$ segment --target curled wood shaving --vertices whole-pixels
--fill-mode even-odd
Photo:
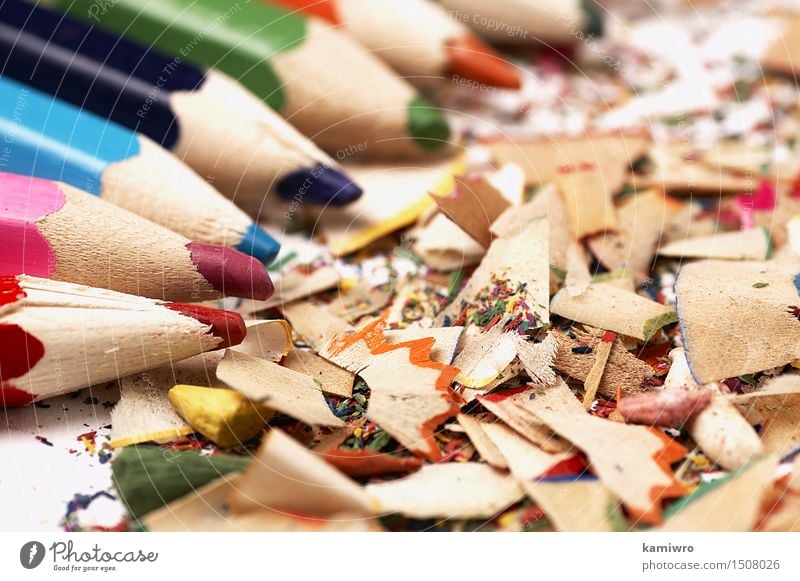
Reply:
[[[430,337],[392,344],[388,344],[384,335],[385,320],[379,319],[356,332],[333,337],[326,351],[332,361],[361,376],[370,387],[371,393],[366,412],[367,416],[394,437],[408,449],[433,461],[441,459],[441,453],[434,440],[434,429],[446,419],[457,415],[460,399],[450,386],[458,372],[458,368],[432,361],[431,354],[435,341]]]
[[[606,487],[610,490],[625,504],[636,519],[649,523],[661,522],[661,500],[684,495],[684,489],[674,477],[670,465],[684,457],[686,453],[685,448],[655,429],[614,422],[589,415],[562,380],[554,386],[537,392],[530,391],[534,397],[525,406],[518,403],[517,407],[522,414],[542,422],[586,453],[594,471]]]

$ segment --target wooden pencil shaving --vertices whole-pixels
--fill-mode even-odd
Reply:
[[[697,161],[698,154],[693,149],[682,146],[655,146],[649,150],[649,156],[656,168],[645,174],[636,176],[635,181],[638,187],[662,189],[673,194],[717,195],[722,194],[738,194],[754,190],[755,182],[752,178],[727,171],[721,168],[711,168]]]
[[[759,227],[737,232],[731,232],[693,238],[680,241],[674,241],[659,248],[658,253],[662,256],[666,256],[682,258],[706,258],[740,260],[766,260],[769,256],[772,247],[768,230]]]
[[[584,451],[588,456],[594,471],[603,482],[625,505],[637,518],[645,522],[656,523],[661,521],[661,502],[665,499],[683,496],[683,488],[674,478],[669,465],[685,456],[686,449],[654,429],[617,423],[600,419],[587,413],[562,381],[555,385],[540,392],[531,392],[536,397],[527,405],[515,404],[523,414],[537,419]]]
[[[543,476],[550,469],[559,463],[575,455],[575,450],[569,450],[558,452],[547,452],[529,441],[512,429],[501,423],[488,423],[483,425],[484,432],[503,457],[510,471],[521,485]]]
[[[381,288],[374,288],[367,284],[360,284],[344,293],[339,293],[327,308],[330,314],[352,324],[362,317],[382,310],[391,299],[391,293]]]
[[[627,269],[637,273],[645,273],[650,271],[658,242],[670,219],[684,207],[669,199],[660,190],[647,190],[635,194],[623,201],[616,211],[618,227],[616,232],[606,232],[587,238],[586,243],[591,252],[603,266],[610,270]]]
[[[614,333],[608,332],[604,332],[601,337],[600,342],[596,343],[596,348],[594,362],[584,383],[584,408],[589,409],[592,405],[603,377],[614,342],[617,337]]]
[[[592,281],[592,276],[588,266],[586,254],[582,247],[577,243],[573,243],[569,248],[567,260],[567,270],[564,284],[567,292],[571,297],[579,296],[587,290]]]
[[[581,296],[571,296],[564,290],[559,291],[552,299],[550,309],[553,313],[568,319],[608,330],[644,341],[650,340],[660,328],[676,321],[675,311],[667,306],[607,283],[592,283]]]
[[[355,375],[351,372],[340,367],[311,351],[293,348],[282,362],[286,368],[310,377],[319,384],[321,390],[326,393],[343,397],[351,397]]]
[[[557,333],[550,331],[542,341],[536,344],[532,341],[517,340],[517,357],[533,385],[551,386],[556,381],[557,377],[553,369],[559,348]]]
[[[769,369],[786,364],[800,357],[800,319],[793,313],[798,304],[798,293],[794,282],[796,273],[791,267],[760,262],[744,262],[732,264],[724,261],[705,260],[687,265],[681,269],[676,285],[678,315],[682,332],[683,344],[692,373],[701,384]]]
[[[798,54],[796,49],[798,41],[800,41],[800,19],[795,17],[790,20],[789,24],[781,33],[770,45],[761,57],[760,62],[765,69],[794,77],[800,69],[800,54]]]
[[[358,532],[377,531],[381,528],[371,519],[366,518],[358,513],[338,513],[326,518],[303,515],[292,515],[282,511],[269,508],[258,508],[241,512],[233,512],[230,508],[228,499],[239,486],[241,476],[232,476],[215,480],[162,508],[148,514],[143,520],[144,527],[151,532],[312,532]]]
[[[163,368],[120,379],[120,399],[111,414],[113,430],[110,444],[116,448],[149,441],[162,442],[169,442],[191,433],[192,429],[176,412],[168,400],[167,394],[173,383],[171,368]]]
[[[549,184],[542,187],[536,192],[531,200],[518,206],[510,207],[498,217],[491,227],[491,231],[494,236],[502,238],[508,238],[518,235],[531,223],[536,219],[545,218],[548,224],[548,253],[551,266],[566,272],[567,268],[567,250],[572,242],[573,238],[566,215],[564,203],[555,185]]]
[[[279,430],[272,430],[266,437],[254,459],[240,477],[235,488],[229,492],[228,501],[232,510],[239,513],[259,509],[271,508],[276,510],[322,516],[328,516],[343,512],[348,512],[363,516],[372,513],[375,504],[361,487],[316,455]]]
[[[598,479],[579,479],[571,482],[542,480],[525,482],[523,485],[528,496],[542,509],[558,531],[577,532],[610,532],[615,530],[615,523],[612,517],[620,518],[618,502]]]
[[[360,376],[370,388],[371,394],[366,413],[368,417],[380,425],[407,448],[435,462],[442,455],[434,440],[434,430],[446,419],[456,415],[459,398],[449,387],[458,372],[457,368],[430,360],[435,340],[431,337],[393,344],[387,343],[383,331],[386,322],[379,319],[355,333],[334,337],[327,348],[327,356],[336,363]]]
[[[442,212],[482,246],[488,248],[492,239],[490,228],[491,224],[509,207],[512,201],[519,202],[521,198],[522,184],[520,179],[516,194],[511,195],[511,201],[505,196],[503,192],[493,181],[491,176],[482,175],[475,178],[460,176],[455,177],[455,190],[446,196],[434,196],[434,200]]]
[[[448,364],[452,363],[463,332],[463,327],[455,326],[451,327],[419,328],[409,328],[383,331],[387,343],[392,344],[404,343],[432,337],[435,341],[430,353],[431,360],[439,363]]]
[[[653,371],[650,366],[628,352],[621,338],[617,337],[613,343],[604,370],[597,387],[597,392],[609,399],[616,399],[618,390],[625,396],[630,396],[645,390],[645,381],[653,376]],[[601,340],[602,333],[580,329],[574,326],[569,333],[553,330],[550,334],[558,345],[552,366],[555,370],[577,380],[584,382],[588,379],[595,362],[594,352]]]
[[[454,380],[467,388],[478,389],[484,388],[495,380],[511,363],[517,355],[518,336],[513,332],[505,332],[501,326],[497,325],[486,331],[478,334],[469,332],[465,335],[463,348],[454,361],[454,365],[459,369],[459,373]]]
[[[698,531],[713,532],[741,532],[753,530],[761,513],[761,503],[772,484],[772,474],[777,463],[777,458],[773,456],[755,460],[721,481],[706,484],[707,490],[700,490],[680,501],[671,510],[671,514],[658,530],[666,532]],[[728,510],[718,510],[720,506],[728,507]]]
[[[377,502],[379,513],[398,513],[415,518],[443,518],[447,519],[490,518],[517,501],[524,495],[516,479],[485,464],[471,462],[461,463],[453,463],[429,465],[412,475],[402,479],[384,483],[367,485],[366,492]]]
[[[282,310],[296,335],[318,353],[322,352],[333,334],[348,332],[353,329],[346,322],[332,314],[327,310],[310,302],[302,301],[282,306]]]
[[[334,416],[326,402],[320,386],[310,377],[269,361],[263,360],[229,350],[217,368],[217,376],[228,385],[250,400],[286,414],[310,425],[339,426],[343,423]]]
[[[508,469],[508,464],[504,456],[487,432],[486,425],[499,421],[496,418],[483,416],[472,416],[465,414],[459,414],[457,420],[467,434],[478,452],[482,460],[494,467],[500,469]]]
[[[779,396],[755,398],[747,408],[745,417],[748,423],[760,423],[762,427],[759,433],[761,443],[765,452],[776,454],[786,454],[800,446],[800,396],[796,395]]]
[[[563,200],[574,237],[579,240],[596,233],[617,229],[616,213],[613,205],[611,187],[605,174],[598,166],[587,164],[562,166],[555,178],[555,183]]]
[[[740,394],[728,394],[727,399],[733,403],[744,403],[756,398],[767,397],[796,395],[800,394],[800,374],[794,373],[786,373],[786,374],[773,377],[767,379],[755,390]]]
[[[544,391],[540,389],[534,391],[524,386],[517,388],[500,391],[477,397],[478,401],[487,409],[522,436],[546,452],[552,453],[565,452],[571,448],[570,443],[560,437],[543,422],[525,412],[526,408],[532,405],[531,395]]]
[[[284,320],[270,320],[268,321],[250,321],[246,322],[248,332],[244,341],[233,349],[239,352],[263,359],[277,362],[289,353],[292,346],[291,335],[292,331],[288,322]],[[192,383],[188,380],[181,383]]]
[[[479,263],[485,254],[485,248],[450,219],[441,213],[437,213],[426,224],[412,231],[408,236],[414,240],[413,249],[429,267],[443,272],[451,271],[471,266]]]
[[[566,165],[576,165],[587,163],[603,167],[614,167],[618,177],[610,183],[620,188],[623,177],[627,171],[645,152],[649,144],[649,137],[643,134],[617,132],[613,133],[574,137],[552,140],[545,139],[525,141],[514,141],[498,140],[486,144],[496,161],[500,163],[515,163],[523,169],[528,184],[538,184],[550,182],[556,177],[559,168]],[[617,187],[610,187],[613,192]]]

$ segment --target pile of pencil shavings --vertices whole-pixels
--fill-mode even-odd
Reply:
[[[444,271],[430,267],[420,255],[385,242],[338,260],[321,248],[312,264],[289,260],[280,265],[276,295],[292,299],[239,305],[249,317],[247,336],[241,345],[188,359],[162,371],[123,379],[121,400],[113,412],[114,475],[116,487],[135,520],[150,530],[636,530],[784,530],[798,525],[800,379],[793,366],[800,357],[799,261],[782,229],[792,229],[795,198],[791,188],[765,178],[748,200],[760,208],[752,228],[741,229],[741,218],[720,224],[714,218],[741,199],[720,198],[719,206],[697,204],[653,186],[635,188],[639,175],[630,168],[651,167],[652,144],[640,134],[629,152],[625,133],[600,137],[607,144],[605,168],[618,167],[619,180],[596,179],[599,168],[581,159],[579,140],[564,142],[574,153],[573,164],[551,168],[552,183],[532,183],[523,169],[509,161],[501,169],[454,180],[449,196],[461,198],[458,206],[435,196],[436,205],[405,236],[434,249],[428,228],[440,210],[458,231],[482,246],[476,263]],[[352,274],[296,300],[294,276],[311,280],[325,270]],[[478,209],[492,206],[501,210],[478,221]],[[147,442],[167,442],[168,453]],[[591,195],[591,204],[572,199]]]
[[[652,529],[667,531],[783,531],[800,529],[800,192],[796,162],[776,159],[773,149],[796,152],[795,90],[790,101],[770,100],[769,119],[732,135],[723,133],[727,115],[788,89],[787,80],[772,76],[742,84],[734,73],[735,89],[719,95],[719,117],[691,106],[653,122],[650,132],[598,130],[567,137],[485,138],[475,145],[491,163],[441,162],[373,184],[354,207],[306,217],[326,246],[299,252],[305,259],[279,261],[274,298],[239,306],[251,319],[245,343],[222,354],[204,355],[173,366],[164,380],[124,379],[113,425],[119,447],[113,463],[116,487],[135,521],[152,530],[405,530],[610,531]],[[611,114],[633,113],[639,95],[622,95]],[[719,139],[710,144],[689,139],[710,123]],[[794,70],[793,63],[764,62],[771,71]],[[609,106],[580,100],[588,116]],[[387,195],[390,180],[406,197]]]

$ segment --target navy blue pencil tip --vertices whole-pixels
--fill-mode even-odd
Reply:
[[[341,171],[324,165],[319,164],[314,166],[298,170],[284,176],[276,185],[276,190],[280,198],[288,202],[306,203],[318,206],[322,205],[343,206],[357,200],[363,194],[362,189]]]

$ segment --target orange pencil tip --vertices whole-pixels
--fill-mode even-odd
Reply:
[[[522,85],[520,76],[517,70],[497,52],[481,40],[474,36],[468,36],[448,41],[447,50],[450,62],[448,73],[454,76],[459,76],[486,85],[507,89],[519,89]]]

